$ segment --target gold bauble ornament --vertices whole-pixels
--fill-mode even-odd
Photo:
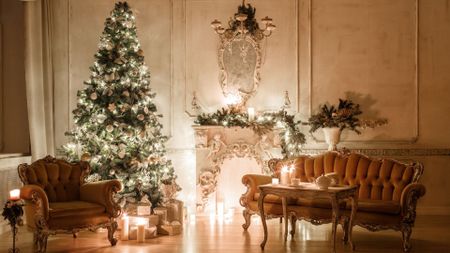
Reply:
[[[91,155],[88,153],[84,153],[80,158],[81,161],[90,161],[91,159]]]

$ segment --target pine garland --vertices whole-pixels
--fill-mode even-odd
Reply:
[[[249,120],[248,113],[243,113],[232,108],[221,108],[214,113],[208,114],[203,113],[197,116],[195,123],[201,125],[207,125],[231,127],[251,128],[256,134],[261,135],[272,131],[276,128],[281,129],[280,134],[282,154],[286,157],[292,157],[300,154],[302,146],[306,141],[305,135],[301,132],[300,127],[302,125],[301,121],[295,121],[295,115],[289,115],[284,109],[277,112],[266,112],[256,118],[256,120]]]

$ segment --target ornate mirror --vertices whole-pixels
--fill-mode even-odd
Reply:
[[[215,31],[220,37],[220,45],[218,53],[220,73],[219,74],[219,81],[228,105],[234,106],[240,108],[244,108],[248,99],[256,93],[260,79],[261,55],[260,41],[266,37],[270,36],[275,27],[272,23],[272,18],[266,17],[260,21],[265,25],[265,29],[260,29],[255,17],[256,9],[249,4],[246,5],[244,0],[238,8],[238,12],[234,16],[228,23],[229,28],[223,28],[220,21],[214,20],[211,24]]]

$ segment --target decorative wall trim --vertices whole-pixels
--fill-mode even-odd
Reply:
[[[403,140],[402,139],[394,140],[382,140],[370,141],[364,140],[364,142],[375,143],[403,144],[412,144],[417,142],[419,138],[419,0],[410,0],[414,2],[415,10],[415,67],[415,80],[414,82],[415,94],[414,98],[416,106],[415,107],[415,132],[413,137],[411,138]],[[313,85],[313,42],[313,12],[312,12],[314,0],[308,0],[308,11],[309,23],[307,26],[309,30],[308,35],[309,36],[308,41],[309,50],[308,54],[309,60],[309,88],[308,117],[312,116],[313,98],[313,93],[312,89]],[[319,140],[313,136],[313,140],[319,143],[326,142],[323,140]],[[362,141],[353,140],[348,143],[357,143]]]
[[[296,66],[294,66],[296,71],[295,81],[296,85],[295,89],[295,93],[290,95],[296,97],[292,100],[296,103],[292,105],[292,109],[300,113],[300,47],[299,49],[300,41],[300,13],[300,0],[294,0],[295,15],[295,27],[292,31],[296,31],[294,35],[296,48],[292,49],[293,53],[295,56],[295,62]],[[183,102],[184,100],[183,108],[186,115],[191,118],[195,118],[197,114],[191,107],[192,96],[194,91],[192,85],[188,79],[187,68],[188,55],[186,52],[184,59],[184,84],[185,92]],[[187,16],[189,7],[189,2],[214,2],[214,0],[183,0],[184,23],[185,27],[184,31],[187,35],[189,27],[187,25],[188,18]],[[266,61],[266,54],[268,43],[267,38],[260,42],[261,46],[261,69]],[[201,109],[200,112],[206,112],[211,109],[215,110],[219,108],[210,108],[202,103],[201,98],[197,97],[197,102]],[[275,109],[267,107],[258,108],[259,111],[270,111]],[[188,44],[187,36],[185,36],[185,40],[184,47],[187,53],[188,48],[187,44]],[[220,87],[219,78],[217,78],[217,86]],[[258,10],[258,4],[257,2],[253,4]],[[239,4],[236,0],[236,9]],[[275,39],[273,34],[271,39]],[[217,53],[213,55],[217,58]],[[213,21],[211,20],[207,20],[204,22]],[[229,15],[233,15],[232,11]],[[218,59],[216,64],[219,64]],[[219,71],[216,75],[219,76]],[[258,86],[260,90],[261,86]],[[211,32],[213,34],[212,29]]]
[[[348,149],[352,152],[357,152],[369,156],[396,156],[394,157],[403,156],[407,157],[418,156],[450,156],[450,149],[445,148],[439,149],[434,149],[419,148],[415,149]],[[303,153],[313,155],[320,154],[327,151],[326,149],[303,149]]]

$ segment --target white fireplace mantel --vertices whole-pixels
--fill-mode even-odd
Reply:
[[[195,143],[197,190],[197,214],[206,214],[219,211],[217,209],[218,203],[225,203],[225,208],[238,208],[239,198],[236,194],[237,189],[243,188],[241,181],[243,174],[252,173],[268,174],[269,172],[267,165],[268,159],[281,157],[280,140],[277,132],[273,131],[262,135],[258,135],[250,128],[215,126],[193,126],[195,134]]]

